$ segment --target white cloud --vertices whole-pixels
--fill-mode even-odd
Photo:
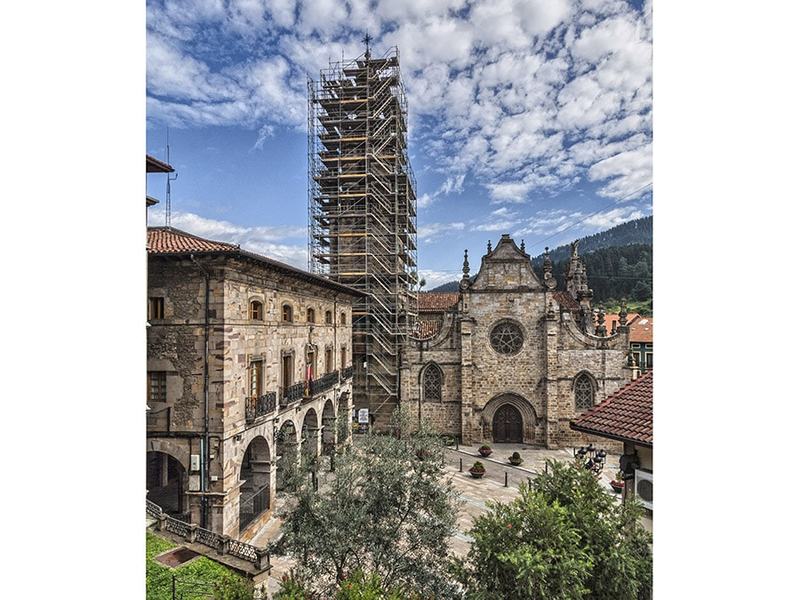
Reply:
[[[594,227],[601,230],[610,228],[628,221],[646,216],[646,213],[641,209],[630,207],[617,207],[605,212],[598,213],[587,218],[584,222],[585,226]]]
[[[419,241],[426,241],[439,235],[447,233],[447,232],[464,230],[466,224],[462,222],[452,222],[450,223],[427,223],[419,227],[417,233]]]
[[[425,279],[426,284],[423,289],[423,291],[427,291],[445,283],[450,282],[458,278],[458,275],[454,272],[421,269],[419,272],[421,277]]]
[[[283,226],[244,226],[235,224],[228,221],[211,219],[188,212],[173,211],[171,215],[171,226],[199,236],[219,241],[239,244],[242,249],[267,256],[303,269],[307,269],[307,246],[305,242],[300,243],[296,241],[305,237],[307,231],[305,227]],[[157,210],[149,209],[148,222],[150,226],[164,225],[164,207],[156,206]]]
[[[652,137],[651,29],[650,2],[641,12],[622,0],[313,0],[172,1],[148,6],[148,115],[174,126],[232,125],[304,128],[306,116],[305,74],[315,74],[331,60],[358,55],[364,48],[360,40],[367,29],[376,37],[373,46],[376,53],[398,44],[410,111],[411,145],[447,178],[437,191],[420,194],[420,207],[430,206],[441,194],[458,193],[470,176],[488,189],[491,202],[527,202],[532,192],[567,189],[585,176],[602,184],[602,194],[619,200],[652,178],[648,144]]]

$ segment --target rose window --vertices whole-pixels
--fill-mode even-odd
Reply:
[[[513,354],[517,352],[521,349],[523,341],[523,336],[520,327],[514,323],[510,322],[503,322],[494,327],[490,335],[490,342],[495,351],[502,354]]]

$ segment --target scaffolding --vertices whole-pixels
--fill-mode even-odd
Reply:
[[[321,70],[319,80],[308,80],[308,242],[309,270],[360,290],[366,294],[353,306],[354,407],[369,407],[378,428],[384,427],[399,401],[402,351],[408,335],[409,324],[416,319],[416,182],[409,162],[407,148],[407,105],[399,67],[397,48],[392,48],[379,58],[371,57],[368,45],[366,52],[354,60],[329,63],[329,68]]]

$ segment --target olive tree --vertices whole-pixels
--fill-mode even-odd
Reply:
[[[301,482],[285,515],[280,538],[272,550],[278,554],[288,554],[297,560],[297,575],[316,593],[333,596],[344,581],[357,572],[369,573],[385,592],[402,593],[407,597],[415,596],[444,598],[454,596],[456,591],[448,571],[448,540],[455,532],[457,508],[456,494],[448,478],[444,476],[444,443],[423,425],[419,431],[411,433],[408,416],[397,411],[392,419],[393,435],[368,434],[337,456],[335,472],[320,474],[318,491],[306,481]]]

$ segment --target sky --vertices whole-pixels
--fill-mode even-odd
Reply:
[[[373,55],[397,45],[409,106],[409,155],[418,182],[418,267],[429,288],[460,277],[464,249],[468,249],[475,270],[490,239],[494,245],[503,233],[509,233],[532,254],[652,213],[652,3],[609,0],[152,0],[147,3],[147,153],[163,160],[168,156],[178,175],[171,183],[171,226],[215,239],[239,243],[243,247],[301,267],[307,267],[307,77],[316,78],[329,61],[356,57],[364,52],[364,32],[371,34]],[[164,225],[165,175],[150,174],[147,193],[163,201],[150,210],[149,225]]]

